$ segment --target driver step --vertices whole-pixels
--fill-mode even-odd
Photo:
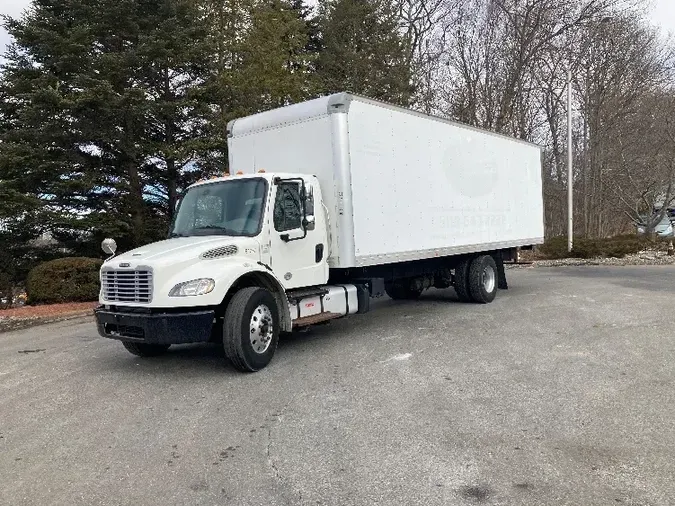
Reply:
[[[290,301],[299,301],[306,298],[313,297],[320,297],[324,296],[329,293],[328,289],[321,287],[311,287],[313,288],[308,288],[296,290],[291,290],[287,292],[287,296]]]
[[[293,321],[293,327],[298,327],[314,325],[338,318],[339,318],[345,315],[338,313],[326,312],[308,316],[302,317],[297,319]]]

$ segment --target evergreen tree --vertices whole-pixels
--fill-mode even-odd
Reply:
[[[43,223],[55,236],[76,249],[87,249],[105,235],[115,236],[123,248],[139,245],[164,235],[176,201],[178,189],[201,175],[190,168],[214,147],[203,136],[203,125],[210,112],[206,84],[209,78],[209,57],[213,54],[199,7],[193,0],[34,0],[32,8],[21,20],[6,20],[6,26],[16,42],[8,53],[0,84],[0,92],[6,97],[0,110],[8,125],[0,135],[0,178],[2,186],[31,197],[38,209],[47,218]],[[19,173],[19,178],[6,177]]]
[[[317,64],[317,71],[323,93],[347,91],[402,105],[407,105],[413,92],[411,83],[412,77],[407,56],[408,52],[403,35],[399,32],[397,19],[387,4],[372,0],[324,0],[319,7],[319,22],[321,29],[322,45]]]
[[[308,40],[308,27],[298,16],[289,0],[270,0],[257,3],[251,12],[249,29],[245,34],[239,47],[240,57],[240,66],[235,72],[237,92],[252,111],[267,110],[303,100],[313,92],[310,82],[309,64],[312,57],[306,51]]]

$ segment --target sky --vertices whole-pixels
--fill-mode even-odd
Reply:
[[[650,0],[653,7],[650,16],[653,22],[661,27],[665,32],[675,34],[675,0]],[[8,15],[14,17],[18,17],[25,8],[30,4],[30,0],[0,0],[0,14]],[[4,54],[6,45],[10,42],[10,38],[6,31],[0,27],[0,54]]]

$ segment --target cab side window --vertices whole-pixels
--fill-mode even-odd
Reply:
[[[277,190],[273,216],[275,230],[280,232],[297,229],[301,228],[302,218],[302,207],[300,195],[300,187],[298,183],[292,182],[282,182],[277,186]]]

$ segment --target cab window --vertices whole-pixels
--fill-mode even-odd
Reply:
[[[300,195],[300,184],[293,182],[282,182],[278,184],[276,198],[274,208],[274,226],[276,231],[280,232],[297,229],[301,228],[302,218],[302,207]]]

